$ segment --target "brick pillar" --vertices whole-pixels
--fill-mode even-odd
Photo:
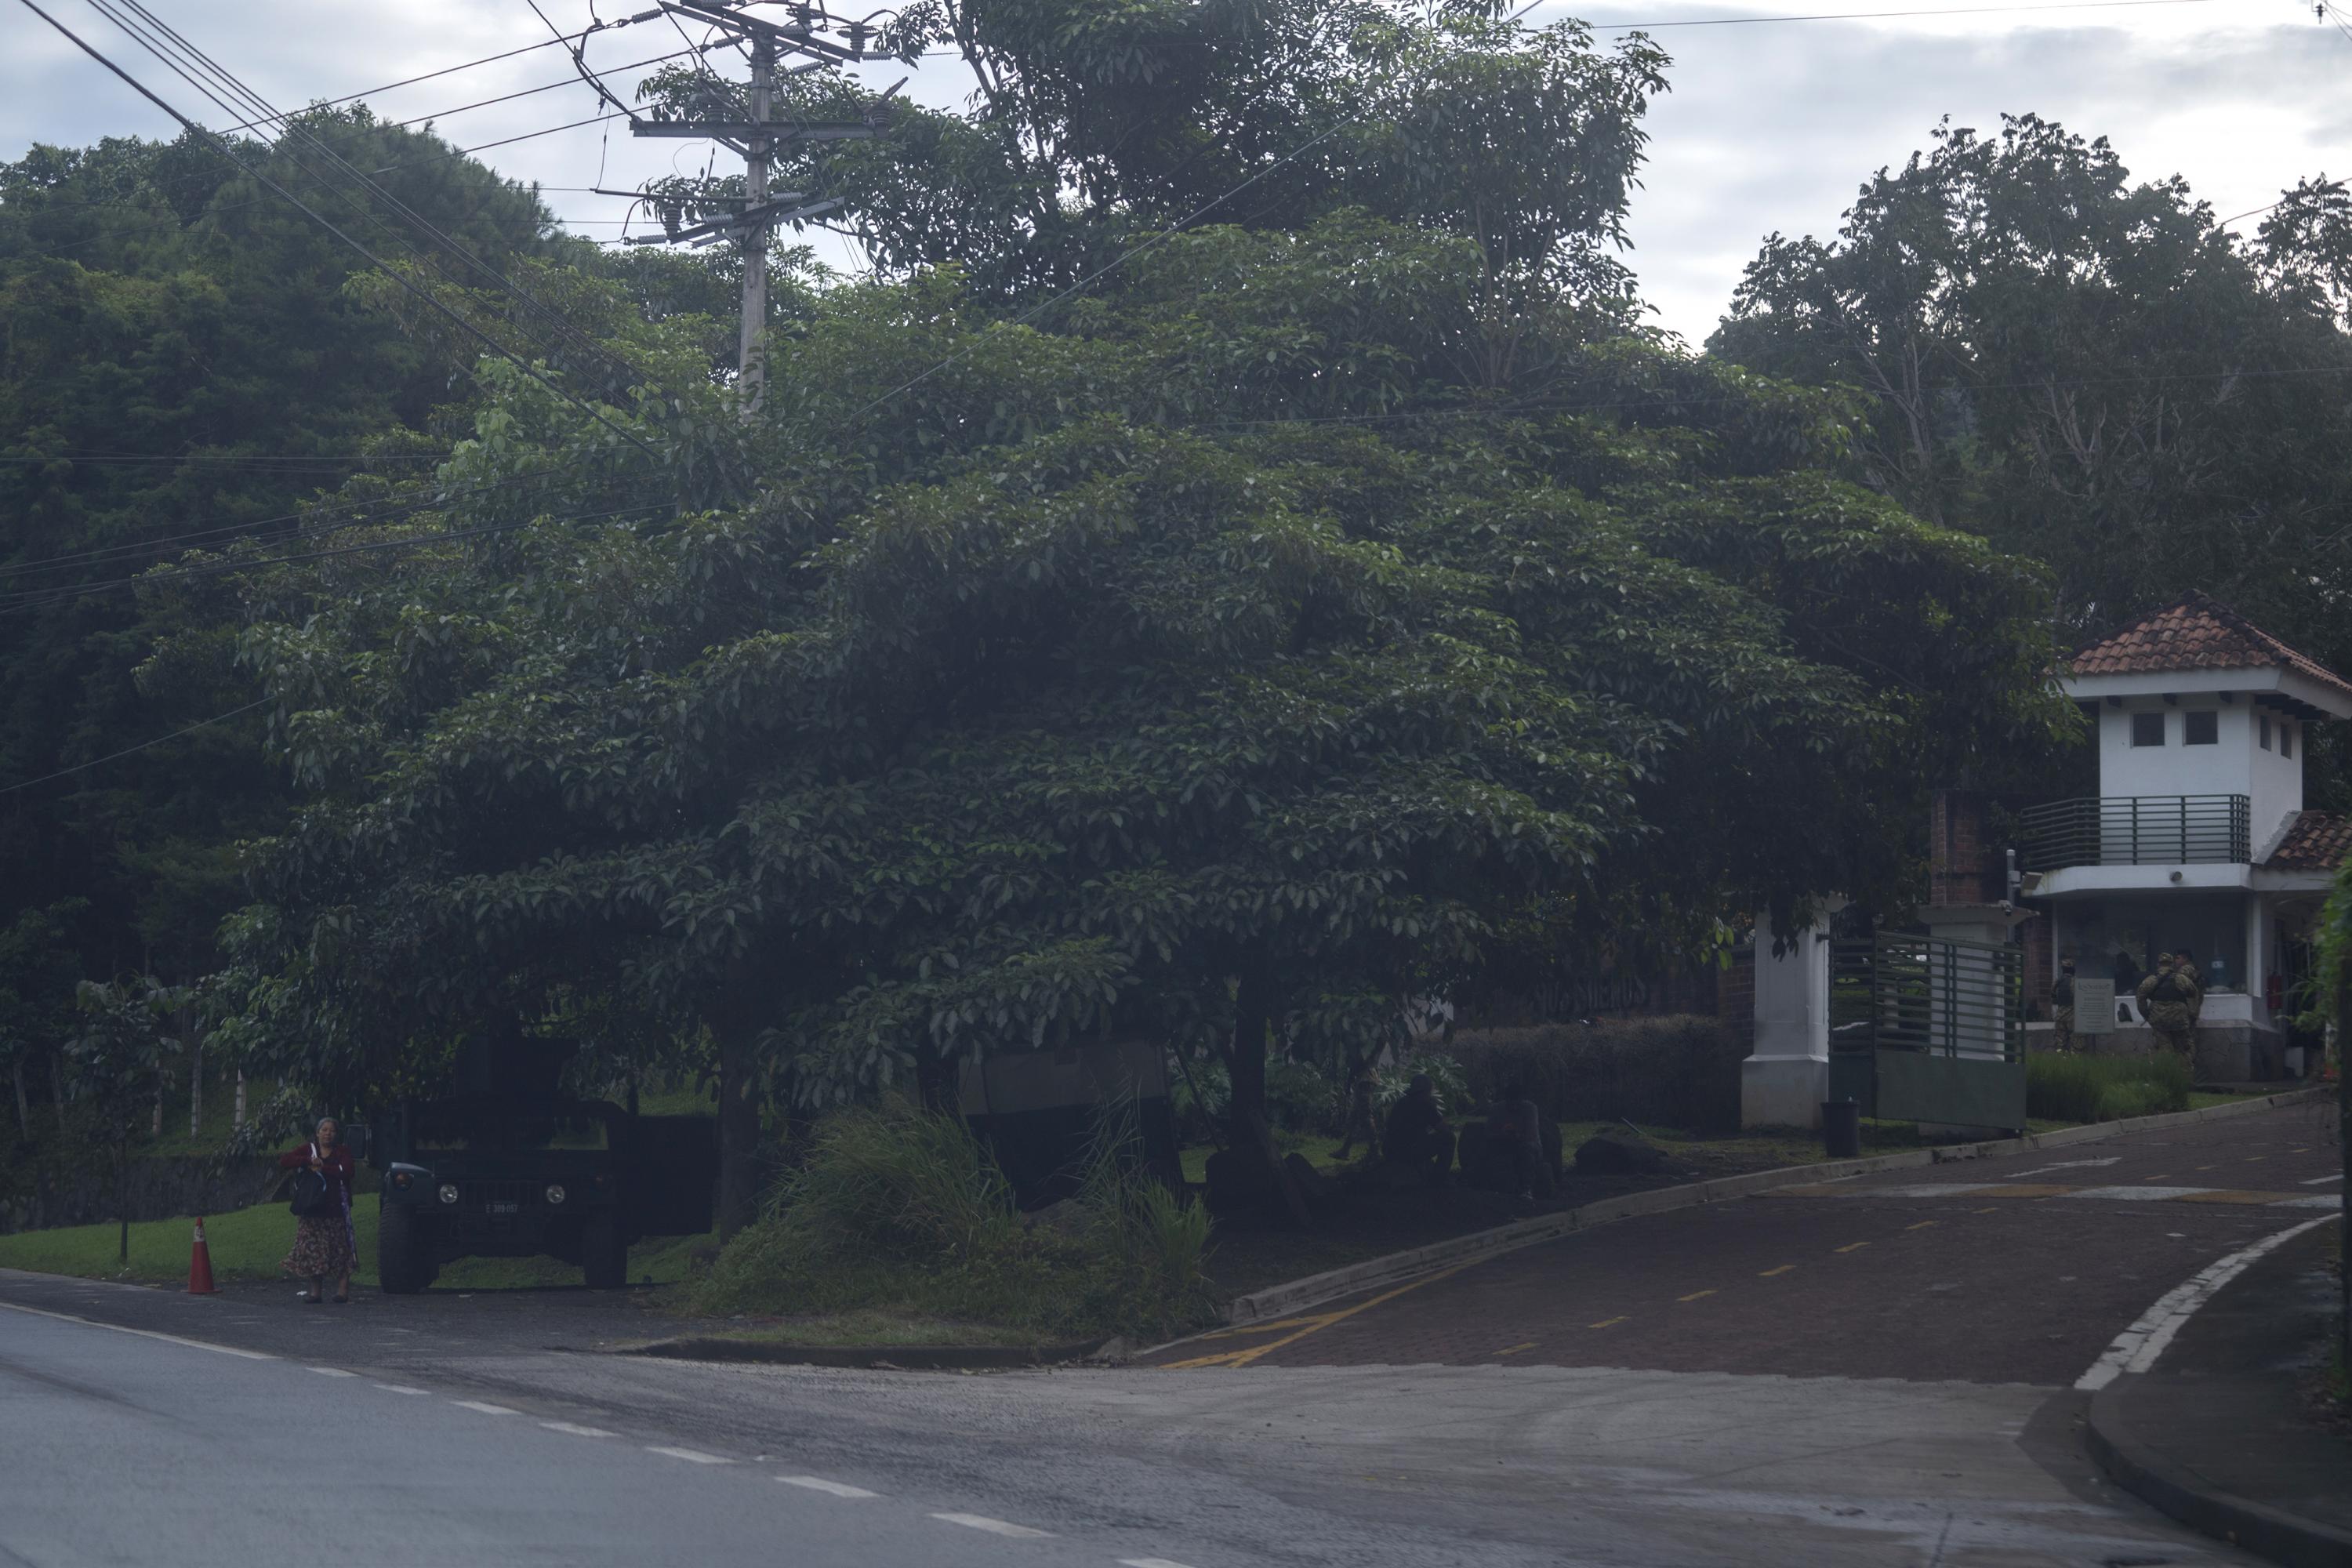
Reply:
[[[2045,1022],[2051,1017],[2050,987],[2055,973],[2055,957],[2053,951],[2053,922],[2046,914],[2036,914],[2024,923],[2020,931],[2022,948],[2021,981],[2026,1018]]]
[[[2005,866],[1995,863],[2000,848],[1984,842],[1985,795],[1974,791],[1937,790],[1932,796],[1928,904],[1937,906],[1967,906],[1998,903],[2006,896]]]

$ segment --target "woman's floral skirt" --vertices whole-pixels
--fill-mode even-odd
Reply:
[[[339,1277],[349,1269],[355,1259],[346,1219],[339,1216],[306,1216],[298,1218],[296,1237],[292,1249],[281,1264],[288,1273],[301,1278]]]

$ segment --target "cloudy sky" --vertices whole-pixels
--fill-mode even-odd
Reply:
[[[2138,176],[2184,175],[2223,217],[2267,204],[2300,175],[2352,174],[2352,36],[2315,17],[2309,0],[2163,0],[2106,5],[1979,0],[1966,14],[1922,15],[1973,0],[1830,0],[1823,11],[1913,11],[1908,16],[1775,21],[1809,5],[1562,1],[1539,5],[1530,24],[1581,14],[1601,29],[1643,23],[1674,58],[1670,90],[1650,117],[1651,157],[1633,213],[1633,262],[1664,323],[1696,342],[1710,331],[1764,234],[1832,234],[1861,178],[1924,145],[1938,119],[1992,129],[2002,112],[2032,111],[2113,142]],[[279,107],[365,92],[384,119],[426,119],[460,147],[506,142],[600,112],[551,47],[377,94],[380,85],[545,40],[548,29],[525,0],[410,0],[397,6],[345,0],[146,0],[150,9]],[[16,159],[31,142],[79,145],[108,134],[169,135],[171,121],[19,6],[0,16],[0,158]],[[489,148],[479,156],[507,174],[541,184],[552,208],[583,234],[617,237],[625,203],[587,193],[702,164],[703,144],[631,140],[624,127],[589,125]],[[198,120],[226,120],[79,0],[42,0],[44,7]],[[589,58],[627,99],[642,60],[683,48],[681,35],[663,22],[596,35]],[[955,103],[970,88],[952,61],[926,64],[908,90],[930,103]],[[539,0],[554,25],[574,31],[589,23],[591,0]],[[863,69],[878,89],[904,72],[887,64]],[[603,15],[626,14],[627,0],[603,0]]]

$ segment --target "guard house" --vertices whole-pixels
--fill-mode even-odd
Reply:
[[[2096,724],[2098,795],[2042,804],[2024,811],[2019,848],[2024,894],[2045,916],[2048,956],[2075,959],[2078,975],[2114,979],[2123,996],[2165,952],[2189,952],[2208,994],[2200,1020],[2197,1075],[2209,1082],[2277,1078],[2290,1070],[2281,1018],[2286,988],[2302,974],[2304,940],[2352,842],[2352,820],[2304,809],[2304,765],[2313,726],[2352,716],[2352,684],[2204,595],[2197,592],[2076,651],[2063,684]],[[2100,1048],[2147,1049],[2146,1026],[2128,1006],[2129,1017]]]

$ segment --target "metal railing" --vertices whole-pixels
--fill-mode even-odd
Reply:
[[[2111,796],[2046,803],[2021,812],[2022,868],[2045,871],[2078,866],[2249,862],[2250,858],[2250,798],[2242,795]]]
[[[2015,1061],[2022,1050],[2022,953],[2020,948],[1882,931],[1873,938],[1832,943],[1830,1016],[1832,1056],[1877,1050],[1899,1050]]]

